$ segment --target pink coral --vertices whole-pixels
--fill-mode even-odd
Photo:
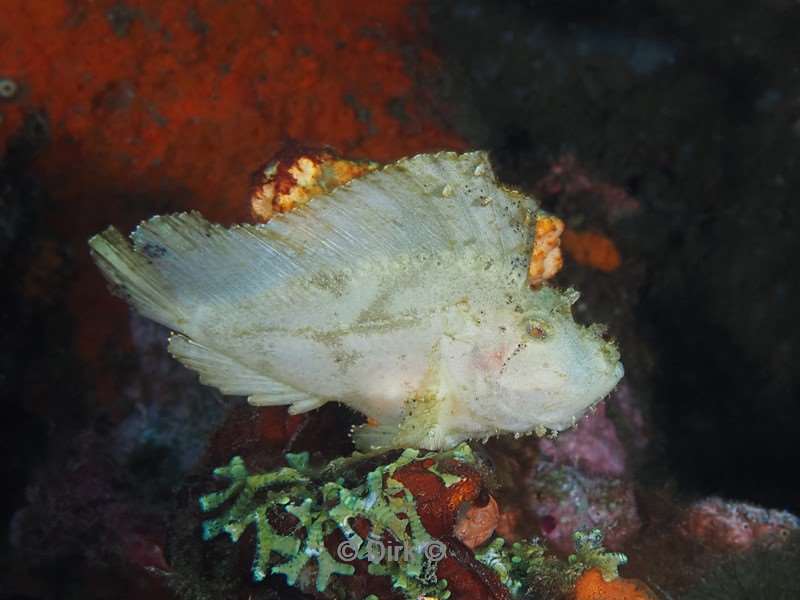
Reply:
[[[755,545],[772,545],[779,544],[788,537],[793,530],[800,529],[800,518],[785,511],[767,509],[742,502],[728,501],[718,497],[709,497],[693,503],[685,512],[679,529],[684,536],[720,550],[731,551],[747,550]]]
[[[572,430],[562,433],[555,439],[544,438],[539,441],[540,456],[527,481],[534,492],[530,502],[530,509],[538,517],[541,534],[559,551],[569,553],[573,546],[572,534],[577,530],[602,529],[609,548],[619,549],[622,543],[636,533],[641,525],[632,482],[626,477],[628,465],[626,449],[620,438],[617,425],[621,427],[627,439],[638,449],[647,444],[644,420],[627,385],[623,384],[606,401],[601,403]],[[618,424],[608,416],[608,408],[612,406],[618,417]]]
[[[573,467],[541,463],[529,482],[534,494],[529,508],[538,516],[541,533],[557,551],[568,553],[573,550],[573,533],[578,530],[584,531],[597,528],[603,531],[605,546],[610,549],[619,549],[624,542],[638,532],[641,526],[632,484],[627,480],[585,475]]]
[[[612,221],[637,211],[640,206],[638,200],[628,194],[622,187],[594,179],[587,169],[580,164],[573,154],[565,154],[552,164],[549,171],[536,185],[537,194],[544,197],[548,197],[563,194],[569,196],[584,194],[589,194],[597,197],[606,205],[609,217]]]
[[[626,463],[625,450],[617,435],[615,426],[606,413],[606,402],[599,403],[594,412],[585,418],[572,430],[562,433],[555,439],[542,438],[539,443],[540,451],[555,463],[561,465],[569,465],[579,467],[584,472],[591,475],[606,475],[619,478],[625,471]]]

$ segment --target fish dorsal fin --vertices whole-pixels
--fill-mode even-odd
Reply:
[[[532,235],[529,216],[536,207],[531,199],[497,184],[485,152],[458,154],[447,152],[404,159],[352,181],[292,212],[277,215],[265,225],[239,225],[229,228],[209,223],[197,212],[157,216],[143,223],[132,233],[133,250],[113,227],[89,240],[93,253],[104,274],[143,315],[192,336],[191,322],[198,307],[228,304],[259,291],[268,292],[293,277],[338,268],[351,269],[364,261],[378,263],[398,255],[470,248],[490,258],[508,258],[523,276]]]

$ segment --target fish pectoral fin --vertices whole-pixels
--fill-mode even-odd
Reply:
[[[258,406],[291,404],[290,412],[295,415],[321,406],[326,401],[311,396],[288,385],[277,381],[268,376],[258,373],[223,353],[203,345],[181,334],[174,334],[170,337],[168,349],[172,356],[189,368],[197,372],[201,383],[217,388],[224,394],[248,396],[250,404]]]
[[[399,429],[397,424],[384,424],[378,425],[371,423],[366,423],[359,426],[354,426],[351,432],[351,436],[357,449],[362,452],[398,447],[398,439]]]
[[[293,402],[288,409],[289,414],[296,415],[311,411],[324,405],[328,401],[316,397],[308,396],[306,399]],[[253,405],[253,396],[247,400]]]
[[[389,421],[383,420],[377,425],[372,419],[364,425],[353,429],[352,436],[357,448],[362,451],[402,447],[424,448],[430,450],[439,450],[450,444],[446,424],[441,421],[441,410],[446,400],[435,393],[428,392],[413,396],[406,401],[402,415]]]

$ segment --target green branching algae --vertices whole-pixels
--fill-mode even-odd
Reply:
[[[518,542],[508,546],[503,538],[497,537],[488,545],[476,551],[476,558],[494,570],[501,582],[507,587],[514,597],[518,597],[532,589],[558,590],[566,594],[573,589],[577,580],[584,571],[597,567],[607,581],[618,577],[618,567],[627,563],[627,558],[624,554],[605,551],[602,545],[602,533],[596,529],[587,533],[579,532],[574,533],[575,553],[567,558],[566,562],[547,552],[545,547],[537,540]]]
[[[226,532],[234,544],[252,524],[255,528],[256,547],[251,574],[256,581],[262,580],[269,574],[283,574],[290,585],[296,585],[305,569],[316,574],[315,588],[325,592],[334,575],[351,575],[355,572],[351,560],[369,559],[369,574],[391,576],[393,586],[411,599],[430,594],[443,599],[449,597],[444,580],[436,580],[436,563],[430,559],[429,547],[439,543],[425,530],[417,512],[413,495],[401,482],[392,477],[403,466],[432,457],[473,463],[475,459],[469,447],[464,444],[448,452],[421,456],[418,450],[406,449],[391,463],[378,466],[356,481],[349,481],[346,474],[369,457],[357,453],[351,457],[337,459],[321,470],[310,468],[308,453],[286,455],[288,466],[263,474],[250,474],[240,456],[234,457],[228,465],[214,470],[215,476],[228,480],[228,488],[200,497],[200,506],[203,512],[221,511],[203,523],[203,538],[209,541]],[[275,531],[280,513],[291,515],[293,524],[288,531]],[[333,554],[325,543],[337,529],[343,540]],[[357,518],[370,523],[366,540],[352,527]],[[458,476],[436,471],[450,485]],[[384,542],[388,539],[394,540],[388,550]],[[402,548],[402,552],[386,553],[392,549]]]
[[[213,474],[229,482],[226,488],[199,498],[202,512],[216,514],[203,522],[203,539],[211,540],[226,532],[232,542],[238,542],[248,528],[254,527],[255,551],[251,575],[258,582],[270,575],[284,575],[288,584],[313,586],[322,593],[340,576],[354,575],[353,560],[366,560],[369,575],[390,577],[393,587],[407,598],[431,597],[443,600],[451,596],[445,580],[436,579],[436,565],[444,555],[444,545],[429,534],[421,522],[412,492],[393,476],[401,467],[425,460],[424,468],[440,477],[446,487],[455,484],[460,478],[443,466],[452,461],[474,465],[478,462],[468,445],[463,444],[448,452],[423,454],[407,448],[390,463],[370,468],[376,457],[357,453],[350,457],[336,459],[320,470],[310,466],[308,453],[286,454],[287,466],[267,473],[251,474],[240,457],[234,457],[227,466],[217,468]],[[565,561],[551,554],[536,540],[507,545],[501,537],[476,551],[476,558],[493,570],[515,598],[533,590],[570,591],[584,570],[598,568],[606,579],[616,578],[618,567],[627,561],[624,555],[603,550],[601,532],[575,533],[575,553]]]

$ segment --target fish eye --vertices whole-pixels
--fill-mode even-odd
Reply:
[[[548,335],[547,327],[543,322],[536,320],[530,320],[527,325],[527,333],[532,337],[536,339],[546,339]]]

